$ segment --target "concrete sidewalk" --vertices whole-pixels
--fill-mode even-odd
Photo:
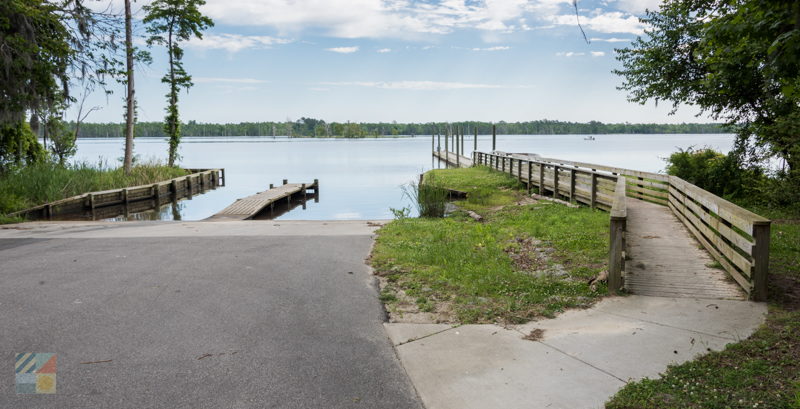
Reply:
[[[670,364],[683,362],[710,351],[723,349],[725,345],[747,337],[763,322],[767,309],[765,304],[738,301],[630,296],[607,298],[589,310],[571,310],[555,318],[507,328],[494,325],[384,324],[402,362],[427,409],[503,408],[508,409],[562,408],[567,409],[599,408],[628,381],[656,377]],[[542,336],[533,342],[522,338],[535,330]]]

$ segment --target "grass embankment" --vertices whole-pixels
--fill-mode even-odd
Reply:
[[[32,207],[45,203],[89,192],[149,184],[185,175],[187,173],[182,169],[155,164],[144,164],[133,167],[131,174],[127,176],[121,168],[95,167],[85,163],[62,167],[49,163],[39,163],[12,170],[0,176],[0,223],[8,223],[22,220],[1,215]]]
[[[725,350],[708,354],[694,361],[670,367],[660,379],[652,380],[647,379],[629,384],[607,403],[606,407],[610,409],[679,408],[741,408],[800,409],[800,216],[780,210],[757,208],[750,209],[773,220],[771,232],[769,294],[769,313],[765,324],[748,339],[728,346]]]
[[[437,183],[447,188],[468,192],[468,199],[456,203],[463,209],[469,209],[483,216],[484,222],[473,221],[462,209],[444,218],[405,218],[393,221],[380,230],[371,259],[377,274],[384,277],[381,297],[391,314],[399,315],[405,312],[433,312],[442,320],[464,323],[489,322],[519,323],[541,316],[550,316],[567,308],[588,306],[607,291],[604,285],[593,291],[587,281],[606,267],[609,214],[585,208],[577,209],[546,201],[536,202],[525,196],[523,186],[507,175],[481,167],[464,169],[434,170]]]

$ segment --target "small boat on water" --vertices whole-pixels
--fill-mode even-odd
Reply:
[[[584,140],[590,141],[594,141],[595,139],[595,137],[594,137],[590,135],[590,136],[585,137]]]

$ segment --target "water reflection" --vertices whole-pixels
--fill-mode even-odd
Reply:
[[[432,142],[430,136],[389,139],[352,139],[274,138],[270,137],[184,137],[181,146],[182,166],[192,168],[226,168],[227,186],[195,197],[173,214],[170,210],[162,220],[201,220],[212,216],[238,199],[266,190],[270,183],[278,183],[283,179],[301,183],[320,179],[320,192],[326,200],[305,210],[297,209],[274,216],[280,220],[295,219],[319,220],[342,219],[389,219],[393,217],[390,208],[414,207],[404,195],[401,186],[415,180],[423,171],[440,166],[431,156]],[[732,147],[733,135],[595,135],[596,141],[584,141],[584,135],[539,135],[497,136],[497,149],[508,152],[532,152],[549,157],[657,172],[665,167],[662,159],[677,149],[692,146],[710,146],[724,152]],[[98,157],[117,158],[125,139],[78,139],[78,159],[97,164]],[[136,138],[136,152],[143,160],[166,157],[167,142],[160,138]],[[479,151],[491,151],[491,135],[480,135],[477,142]],[[465,156],[470,156],[474,143],[469,135],[465,140]]]

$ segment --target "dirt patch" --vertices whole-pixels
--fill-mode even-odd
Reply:
[[[389,302],[384,301],[389,322],[394,323],[455,323],[456,321],[452,308],[452,303],[445,300],[439,300],[429,299],[423,305],[424,311],[415,298],[410,296],[403,290],[392,284],[388,278],[384,276],[378,276],[379,286],[381,294],[390,294],[394,299]]]
[[[523,337],[524,340],[534,341],[538,341],[542,339],[544,335],[545,330],[537,328],[537,329],[532,330],[529,334]]]
[[[784,309],[788,311],[800,311],[800,280],[795,278],[781,275],[770,275],[768,281],[770,287],[769,292],[770,299],[778,304]]]

